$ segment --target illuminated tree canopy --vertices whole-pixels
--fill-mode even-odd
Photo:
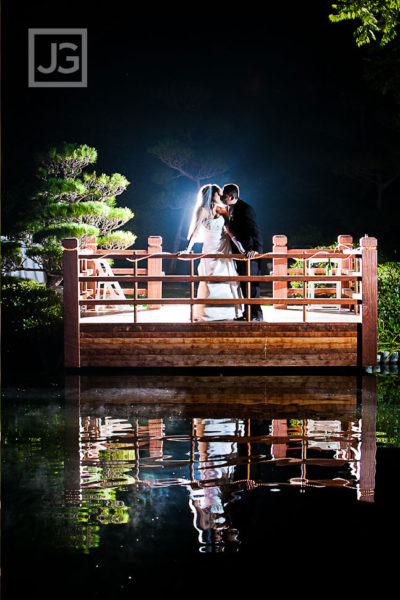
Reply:
[[[396,37],[400,18],[400,0],[342,0],[336,4],[332,4],[335,13],[329,15],[330,21],[335,22],[350,20],[361,21],[354,33],[355,40],[359,47],[379,40],[380,46],[384,46]]]

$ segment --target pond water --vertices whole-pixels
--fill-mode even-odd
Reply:
[[[7,599],[26,592],[46,599],[65,592],[76,597],[114,598],[131,597],[139,591],[172,590],[180,595],[209,589],[227,591],[245,583],[249,592],[296,588],[306,577],[313,589],[314,574],[323,572],[329,580],[358,586],[378,576],[397,534],[398,506],[396,491],[400,453],[400,380],[398,375],[341,374],[337,375],[150,374],[121,372],[110,375],[94,374],[20,378],[3,383],[2,420],[3,597]],[[385,586],[392,572],[385,572]]]

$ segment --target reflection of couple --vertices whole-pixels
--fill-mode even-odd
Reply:
[[[230,520],[228,506],[237,499],[234,478],[239,449],[238,438],[242,438],[246,434],[243,420],[225,419],[202,419],[196,418],[194,422],[197,441],[198,463],[194,476],[195,480],[189,488],[189,504],[194,517],[193,523],[199,534],[200,552],[218,552],[227,549],[236,550],[239,543],[238,536],[238,530],[233,527]]]
[[[226,184],[222,190],[216,185],[207,184],[200,189],[188,236],[189,242],[186,252],[190,252],[194,243],[203,242],[202,253],[206,254],[227,253],[242,253],[251,259],[257,253],[262,253],[262,236],[256,220],[256,216],[252,207],[239,198],[239,188],[234,184]],[[201,281],[198,288],[197,298],[218,299],[238,299],[247,297],[247,282],[229,282],[215,283]],[[201,258],[198,270],[198,276],[206,276],[247,275],[246,261],[237,261],[227,258]],[[204,305],[198,304],[194,306],[195,321],[231,320],[247,320],[242,305]],[[251,320],[264,320],[260,305],[251,305]],[[251,283],[251,298],[260,298],[259,282]],[[251,264],[251,275],[255,276],[260,274],[259,261],[252,259]]]

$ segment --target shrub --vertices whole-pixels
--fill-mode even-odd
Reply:
[[[36,371],[40,369],[51,370],[60,368],[62,364],[63,350],[63,305],[62,296],[53,289],[46,288],[43,284],[34,281],[8,276],[2,278],[2,321],[3,337],[2,354],[4,371],[8,373],[15,371],[19,372]]]
[[[58,327],[62,323],[63,309],[62,296],[54,290],[46,288],[43,284],[30,280],[26,280],[15,277],[5,276],[2,280],[2,306],[5,329],[17,334],[21,332],[38,328],[38,329]]]
[[[20,270],[23,260],[21,253],[21,245],[18,241],[14,241],[2,240],[1,245],[1,270],[3,274],[11,271]]]
[[[378,351],[389,350],[391,353],[400,350],[400,263],[389,262],[378,266]]]

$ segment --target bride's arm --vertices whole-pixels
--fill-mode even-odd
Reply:
[[[193,234],[190,239],[188,244],[184,252],[187,253],[191,252],[192,250],[192,248],[195,242],[195,235]]]
[[[202,207],[200,207],[197,212],[196,217],[196,223],[193,231],[190,237],[187,247],[182,251],[178,254],[183,254],[191,252],[193,246],[199,236],[200,229],[201,227],[202,221],[207,214],[207,211]]]

